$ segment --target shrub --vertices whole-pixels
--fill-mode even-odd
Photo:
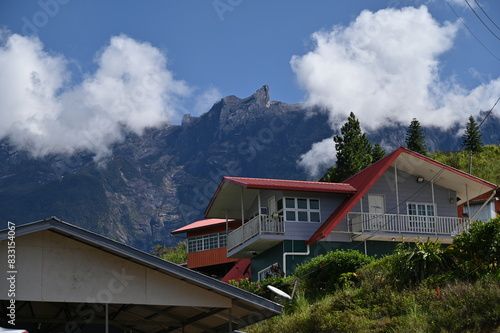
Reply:
[[[342,278],[344,273],[350,273],[354,272],[364,265],[369,263],[374,259],[354,250],[350,250],[344,251],[338,250],[336,251],[331,251],[323,255],[320,255],[298,266],[295,271],[294,275],[299,279],[301,287],[305,288],[306,296],[314,298],[320,296],[324,293],[330,293],[337,289],[343,282]]]
[[[288,277],[274,276],[261,281],[257,281],[253,282],[248,278],[242,279],[238,281],[230,280],[229,283],[234,286],[247,291],[272,300],[278,300],[276,295],[270,291],[267,287],[269,285],[276,287],[291,295],[293,288],[293,277]]]
[[[461,270],[460,274],[475,278],[488,273],[499,271],[500,255],[500,216],[487,222],[475,221],[471,223],[470,228],[454,238],[453,243],[454,253],[457,263]]]

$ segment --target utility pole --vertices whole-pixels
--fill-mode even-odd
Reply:
[[[487,118],[492,112],[495,107],[500,100],[500,98],[498,98],[491,109],[489,111],[482,121],[481,122],[478,127],[478,130],[483,124]],[[469,164],[469,174],[472,174],[472,159],[473,153],[474,152],[470,151]]]

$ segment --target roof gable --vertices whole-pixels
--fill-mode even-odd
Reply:
[[[401,147],[344,181],[356,188],[357,192],[343,202],[327,219],[310,238],[307,242],[308,245],[318,241],[323,238],[327,237],[337,226],[340,222],[369,190],[382,175],[392,166],[404,171],[410,175],[423,177],[425,181],[431,181],[441,186],[455,190],[461,199],[457,204],[463,203],[467,198],[472,199],[497,188],[496,185],[483,180],[422,155],[405,148]]]

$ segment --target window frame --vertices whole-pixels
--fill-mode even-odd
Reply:
[[[437,215],[437,206],[435,203],[423,202],[415,202],[411,201],[413,202],[407,202],[407,215],[411,216],[415,216],[436,217]],[[425,207],[425,215],[418,214],[419,212],[419,205],[424,205]],[[415,205],[415,210],[416,214],[410,214],[410,207],[411,205]],[[428,207],[432,207],[433,215],[428,215],[429,210]]]
[[[277,202],[278,214],[282,216],[285,222],[317,223],[321,223],[321,206],[319,198],[315,198],[293,197],[285,196],[280,198]],[[299,208],[301,202],[303,202],[305,200],[306,206],[305,208]],[[315,202],[318,208],[311,208],[312,206],[311,202]],[[293,199],[293,208],[288,204]],[[317,220],[313,219],[313,215],[317,216]],[[306,216],[304,219],[304,212]],[[281,201],[281,204],[278,203]],[[299,217],[302,215],[302,218]]]
[[[266,277],[265,275],[269,272],[271,272],[272,267],[278,265],[278,262],[276,262],[272,264],[259,271],[258,270],[257,277],[258,281],[263,281]],[[261,277],[263,274],[263,279],[261,279]]]
[[[227,236],[225,230],[224,232],[214,233],[189,237],[187,239],[187,253],[193,253],[198,252],[220,248],[227,247]]]

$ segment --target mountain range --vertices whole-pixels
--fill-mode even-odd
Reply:
[[[308,178],[308,172],[297,164],[301,156],[311,149],[312,144],[337,134],[328,123],[328,115],[321,110],[298,104],[288,104],[271,100],[269,86],[263,86],[252,95],[243,99],[233,96],[222,98],[207,112],[197,117],[185,115],[180,125],[169,124],[160,128],[149,129],[141,136],[129,134],[125,141],[112,147],[112,155],[103,161],[96,162],[91,154],[84,152],[72,155],[53,155],[33,159],[29,154],[10,145],[7,139],[0,141],[0,220],[23,224],[52,216],[148,252],[157,244],[173,245],[180,240],[170,236],[170,231],[202,218],[204,210],[223,176],[275,178],[302,180]],[[424,129],[429,150],[458,150],[462,139],[456,135],[459,125],[447,132],[433,127]],[[370,140],[394,148],[404,144],[406,126],[389,126],[368,134]],[[492,113],[481,128],[484,144],[500,144],[500,118]],[[486,113],[482,112],[477,118],[485,117]]]

